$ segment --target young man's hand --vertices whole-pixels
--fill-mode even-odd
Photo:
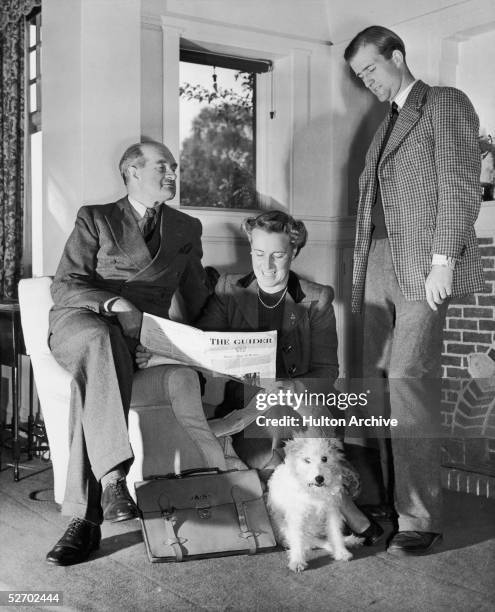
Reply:
[[[432,265],[430,272],[425,282],[426,298],[429,305],[432,310],[437,311],[438,309],[437,305],[442,304],[444,300],[452,295],[453,272],[448,266]]]

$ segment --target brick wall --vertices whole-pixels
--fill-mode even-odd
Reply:
[[[478,239],[485,273],[486,284],[484,293],[466,296],[452,302],[448,310],[445,328],[442,361],[442,415],[444,426],[454,437],[450,438],[445,447],[443,460],[445,464],[451,467],[467,467],[485,474],[495,474],[494,440],[481,437],[486,434],[486,424],[491,423],[495,427],[495,399],[493,390],[482,391],[468,373],[468,355],[474,353],[484,353],[494,360],[495,352],[495,237],[483,237]],[[462,428],[466,427],[466,435],[462,435]],[[456,475],[457,485],[459,480]]]
[[[467,357],[470,353],[481,352],[486,353],[495,343],[495,238],[478,238],[485,275],[485,292],[467,296],[453,301],[448,310],[444,335],[442,362],[442,376],[444,380],[442,407],[445,425],[450,425],[449,415],[453,413],[462,384],[462,379],[469,379]]]

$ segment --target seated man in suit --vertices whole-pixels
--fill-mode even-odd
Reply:
[[[208,295],[205,272],[202,266],[201,223],[197,220],[164,204],[175,196],[177,163],[168,148],[159,143],[148,142],[130,146],[121,158],[119,168],[127,189],[127,196],[114,203],[81,207],[78,213],[74,229],[67,242],[52,287],[54,305],[50,313],[49,345],[56,359],[73,377],[70,422],[70,455],[66,490],[62,511],[73,517],[66,532],[47,556],[47,562],[58,565],[69,565],[83,561],[100,545],[102,520],[119,521],[135,518],[138,512],[126,486],[125,475],[133,458],[127,427],[134,369],[134,354],[138,341],[143,311],[167,318],[173,293],[179,289],[191,320],[197,317]],[[225,469],[223,453],[212,433],[210,439],[194,439],[209,465]],[[188,379],[183,388],[198,386],[197,375],[188,368],[181,368],[178,375]],[[200,401],[198,405],[198,419],[204,419]]]

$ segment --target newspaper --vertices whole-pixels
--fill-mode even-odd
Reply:
[[[254,422],[259,415],[271,408],[268,404],[263,410],[258,409],[252,406],[248,406],[244,408],[231,411],[230,413],[220,418],[209,419],[208,422],[209,427],[216,437],[220,437],[229,435],[233,435],[242,431],[252,423]]]
[[[144,312],[141,331],[140,342],[153,354],[147,365],[150,366],[173,363],[187,365],[220,375],[242,380],[244,383],[261,386],[264,379],[276,379],[276,357],[277,331],[253,332],[206,332],[189,326],[152,315]]]

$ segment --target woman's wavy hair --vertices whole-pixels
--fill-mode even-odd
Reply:
[[[307,239],[307,231],[303,222],[295,219],[286,213],[281,211],[267,211],[255,217],[246,218],[241,225],[248,238],[251,243],[251,234],[254,229],[261,229],[270,233],[286,233],[289,237],[290,243],[294,250],[294,257],[297,256],[301,249],[305,246]]]

